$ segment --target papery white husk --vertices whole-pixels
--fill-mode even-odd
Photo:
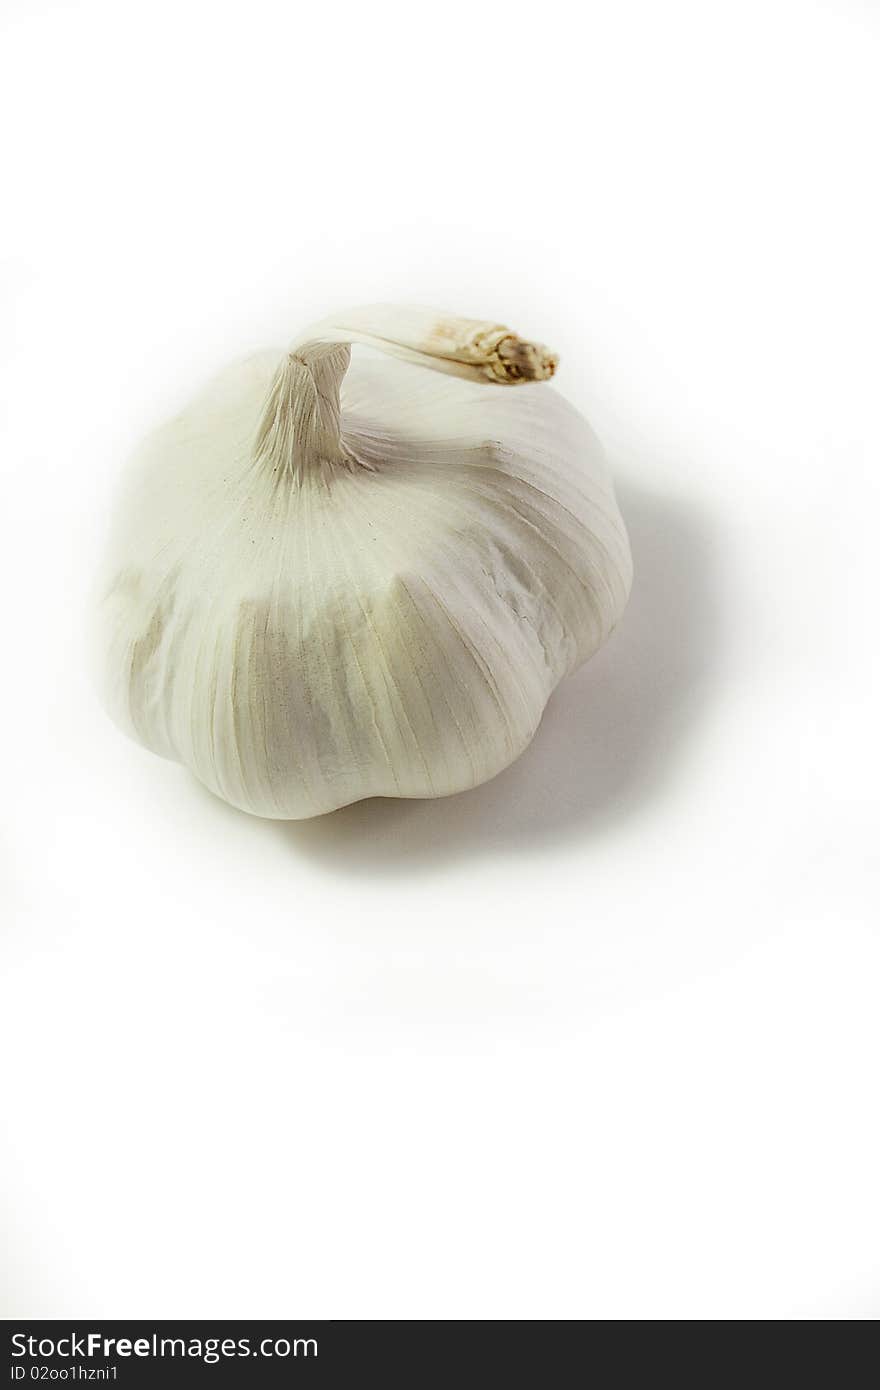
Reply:
[[[366,797],[434,797],[462,791],[493,777],[526,749],[556,684],[600,647],[625,607],[631,576],[629,545],[600,448],[584,419],[546,383],[509,387],[439,371],[363,348],[341,346],[310,356],[265,351],[224,371],[183,413],[153,434],[140,449],[114,532],[101,606],[104,691],[116,723],[151,750],[188,766],[216,795],[257,816],[294,819],[315,816]],[[307,362],[315,388],[305,423],[296,416]],[[334,387],[342,373],[340,419],[334,436]]]

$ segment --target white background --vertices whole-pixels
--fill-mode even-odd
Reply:
[[[0,226],[4,643],[2,1025],[3,1310],[6,1315],[675,1318],[868,1318],[880,1314],[880,938],[878,934],[878,201],[880,10],[869,2],[400,4],[5,2],[0,79],[4,209]],[[591,417],[612,458],[638,570],[630,609],[608,647],[559,691],[529,752],[491,785],[446,802],[364,804],[317,822],[281,826],[241,815],[118,734],[94,703],[83,659],[84,614],[111,498],[127,451],[225,362],[349,303],[411,300],[506,322],[561,351],[558,387]]]

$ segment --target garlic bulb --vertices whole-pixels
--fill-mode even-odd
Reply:
[[[301,335],[289,351],[264,351],[226,370],[180,415],[147,439],[115,531],[101,606],[103,681],[109,712],[122,727],[154,752],[180,761],[220,797],[258,816],[296,819],[318,815],[365,797],[437,797],[470,788],[497,774],[527,747],[557,682],[598,649],[624,609],[632,572],[627,538],[597,441],[582,417],[547,385],[504,389],[552,376],[555,356],[497,325],[396,306],[345,313]]]

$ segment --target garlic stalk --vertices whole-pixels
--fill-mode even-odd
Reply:
[[[498,325],[408,308],[381,306],[350,311],[302,333],[288,352],[262,352],[226,370],[181,414],[146,440],[115,529],[101,605],[104,691],[113,719],[150,749],[185,764],[220,797],[259,816],[295,819],[318,815],[367,796],[435,797],[470,788],[497,774],[528,746],[558,680],[599,649],[625,607],[631,578],[629,546],[599,446],[585,421],[547,385],[500,389],[547,379],[557,366],[554,354]]]

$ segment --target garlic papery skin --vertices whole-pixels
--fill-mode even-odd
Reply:
[[[556,684],[602,645],[623,611],[631,582],[630,548],[600,447],[584,419],[544,381],[556,368],[555,355],[495,324],[454,318],[429,310],[381,306],[344,313],[301,334],[289,349],[262,352],[225,370],[180,415],[155,432],[140,449],[114,528],[100,604],[102,684],[113,720],[152,751],[185,764],[213,792],[244,811],[289,820],[317,816],[366,797],[436,797],[467,790],[494,776],[526,749]]]

